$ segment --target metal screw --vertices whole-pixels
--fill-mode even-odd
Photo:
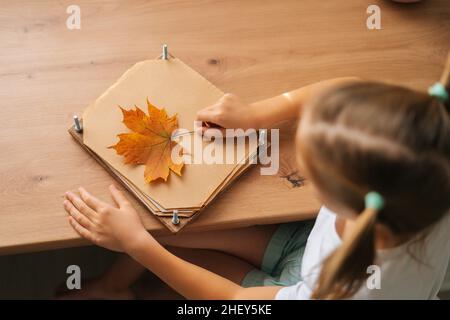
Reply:
[[[162,59],[167,60],[168,60],[168,48],[166,44],[163,45]]]
[[[177,225],[179,224],[178,210],[173,210],[172,224]]]
[[[82,127],[81,123],[77,115],[74,115],[73,117],[74,123],[74,127],[76,131],[80,133],[83,130]]]

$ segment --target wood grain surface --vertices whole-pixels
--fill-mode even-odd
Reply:
[[[412,5],[395,4],[388,1],[363,0],[289,1],[75,1],[81,7],[81,30],[69,30],[66,26],[66,8],[74,1],[1,1],[0,12],[0,254],[66,247],[85,244],[68,225],[62,205],[63,192],[82,185],[101,198],[108,200],[107,187],[114,180],[72,140],[67,133],[73,114],[78,114],[107,88],[127,69],[138,61],[159,56],[162,43],[167,43],[172,54],[180,58],[225,92],[233,92],[250,102],[284,92],[326,78],[351,75],[402,84],[423,90],[439,78],[444,58],[450,47],[450,7],[447,0],[432,0]],[[289,159],[293,159],[292,138],[290,130],[283,130],[283,169],[279,176],[261,176],[257,167],[250,170],[212,204],[185,232],[289,221],[312,217],[320,206],[314,198],[308,181],[304,182]],[[382,30],[366,29],[367,7],[371,3],[381,7]],[[136,203],[148,229],[158,234],[166,232],[164,227]]]

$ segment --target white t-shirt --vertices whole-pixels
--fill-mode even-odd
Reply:
[[[447,269],[450,255],[450,214],[448,214],[434,226],[422,243],[411,243],[408,249],[408,243],[388,250],[378,250],[376,263],[380,268],[380,289],[370,289],[365,283],[351,299],[436,299]],[[319,274],[322,261],[337,247],[341,244],[341,240],[335,229],[336,214],[322,206],[307,242],[302,262],[301,276],[303,280],[295,285],[283,288],[276,294],[276,299],[309,299]],[[412,252],[422,262],[418,261],[407,252]],[[370,288],[375,286],[371,275]]]

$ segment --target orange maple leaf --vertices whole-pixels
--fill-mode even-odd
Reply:
[[[116,145],[108,147],[116,150],[117,154],[124,156],[124,160],[125,164],[138,164],[145,165],[144,178],[149,182],[159,179],[166,181],[169,175],[169,170],[181,176],[181,170],[184,164],[182,162],[178,164],[173,162],[171,157],[172,149],[178,144],[171,139],[172,134],[178,127],[177,115],[169,117],[164,109],[159,109],[152,105],[147,99],[148,115],[137,106],[135,106],[135,110],[126,110],[119,106],[123,115],[123,122],[133,133],[123,133],[118,135],[119,141]]]

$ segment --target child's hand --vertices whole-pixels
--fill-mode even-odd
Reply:
[[[113,184],[109,189],[117,207],[108,204],[98,199],[90,194],[83,188],[79,188],[80,197],[71,192],[66,192],[64,204],[64,208],[69,214],[69,222],[78,234],[97,245],[116,251],[123,252],[129,247],[134,245],[139,240],[142,235],[149,236],[143,225],[138,214],[129,202],[123,193],[117,189]]]
[[[244,129],[253,128],[257,128],[258,124],[256,112],[252,110],[251,105],[247,104],[238,97],[231,94],[224,94],[216,103],[197,112],[197,120],[220,126],[224,128],[240,128]],[[205,130],[208,128],[202,128]]]

